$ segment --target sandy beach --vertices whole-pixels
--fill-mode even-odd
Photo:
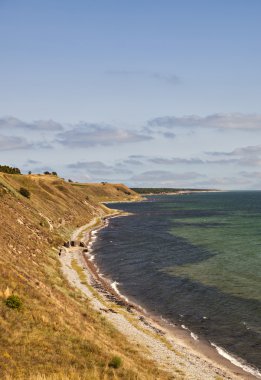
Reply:
[[[84,294],[94,309],[100,313],[134,344],[141,353],[156,362],[158,366],[174,375],[178,379],[204,379],[208,380],[235,379],[259,379],[259,376],[245,371],[218,353],[217,349],[200,339],[191,332],[156,316],[150,315],[138,305],[131,302],[118,292],[117,284],[110,281],[101,274],[94,261],[92,250],[92,245],[99,230],[107,226],[111,217],[126,217],[126,215],[118,213],[105,218],[96,219],[89,223],[77,229],[71,236],[71,240],[81,240],[85,247],[63,247],[60,259],[63,273],[70,283]]]

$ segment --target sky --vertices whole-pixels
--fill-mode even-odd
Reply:
[[[0,163],[18,167],[24,172],[41,173],[46,170],[57,171],[61,177],[83,182],[121,182],[134,187],[155,187],[214,188],[228,190],[261,189],[261,28],[260,24],[261,0],[44,0],[0,0]]]

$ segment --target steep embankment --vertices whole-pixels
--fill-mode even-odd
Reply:
[[[0,174],[0,343],[0,379],[8,379],[131,379],[166,379],[167,375],[158,371],[152,363],[141,358],[135,348],[98,313],[93,310],[83,296],[68,284],[61,274],[57,248],[61,242],[68,238],[74,229],[86,223],[96,216],[108,215],[109,210],[97,202],[105,200],[131,200],[138,196],[125,186],[105,184],[89,185],[70,184],[56,177],[50,176],[27,176]],[[5,301],[10,294],[17,294],[23,303],[21,309],[13,309],[6,306]],[[111,361],[114,356],[120,356],[124,362],[120,368],[114,369]],[[31,192],[30,200],[19,194],[20,187],[24,187]]]

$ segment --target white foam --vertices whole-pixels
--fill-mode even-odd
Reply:
[[[245,371],[261,379],[261,372],[254,368],[250,366],[243,362],[244,361],[235,357],[230,354],[224,349],[211,342],[210,342],[213,347],[215,347],[215,348],[219,354],[228,360],[233,364],[238,367],[242,368]]]
[[[183,324],[180,326],[185,330],[189,331],[191,336],[194,340],[199,340],[198,336],[194,333],[190,331],[188,327],[187,327]]]
[[[111,283],[111,286],[118,295],[120,295],[120,293],[117,287],[119,284],[117,281],[115,281]]]
[[[161,315],[160,314],[160,319],[164,322],[168,324],[171,324],[168,320]]]
[[[196,341],[200,339],[198,337],[195,333],[191,332],[190,333],[191,337],[195,340],[196,340]]]
[[[163,322],[164,322],[170,326],[176,327],[178,326],[174,323],[173,323],[166,319],[161,316],[161,320],[163,320]]]
[[[128,302],[128,298],[124,296],[119,292],[118,287],[119,283],[116,281],[115,281],[111,283],[111,286],[114,291]]]

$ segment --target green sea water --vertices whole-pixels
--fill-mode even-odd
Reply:
[[[229,215],[225,212],[220,213],[212,203],[212,210],[214,209],[216,215],[204,216],[199,215],[195,212],[194,216],[189,218],[185,217],[178,219],[178,224],[174,218],[173,221],[174,227],[170,229],[171,234],[181,237],[198,247],[206,249],[213,254],[210,258],[196,263],[182,265],[167,269],[168,273],[177,276],[187,277],[208,286],[213,286],[224,292],[237,296],[249,299],[261,300],[261,273],[260,269],[261,247],[261,214],[248,210],[246,205],[241,205],[241,210],[235,209],[229,211]],[[202,202],[194,204],[176,205],[176,209],[184,208],[202,211]]]

